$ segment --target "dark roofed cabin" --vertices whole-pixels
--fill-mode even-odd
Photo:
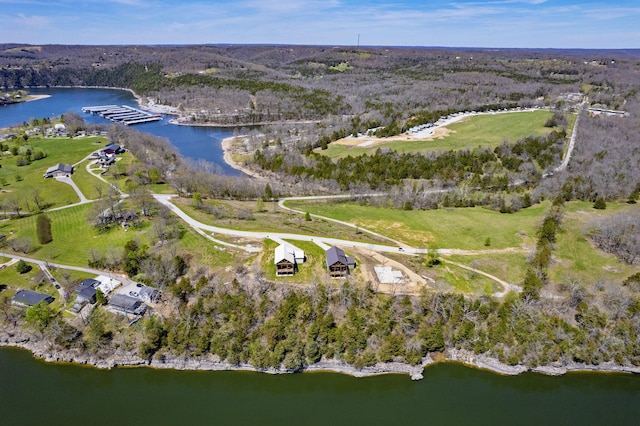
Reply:
[[[349,276],[350,271],[355,265],[355,261],[353,257],[347,256],[345,255],[344,251],[337,247],[333,246],[326,251],[326,263],[329,273],[332,278],[337,278]]]

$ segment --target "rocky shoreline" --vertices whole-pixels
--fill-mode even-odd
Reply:
[[[380,363],[369,367],[357,368],[338,360],[327,360],[306,366],[302,371],[295,371],[282,368],[259,369],[249,364],[232,364],[220,360],[213,356],[197,358],[175,357],[156,359],[149,361],[139,358],[135,352],[117,349],[115,353],[106,358],[74,350],[53,349],[50,344],[31,335],[20,332],[15,333],[3,331],[0,334],[0,347],[13,347],[28,350],[36,357],[46,362],[86,365],[102,369],[109,369],[117,367],[148,367],[162,369],[211,371],[249,371],[273,374],[288,374],[300,372],[328,372],[349,375],[355,377],[366,377],[387,374],[405,374],[410,376],[411,380],[423,380],[424,369],[430,365],[441,362],[458,362],[472,368],[487,370],[500,375],[516,375],[528,372],[532,372],[555,376],[563,375],[570,372],[640,373],[640,367],[629,367],[608,363],[597,365],[588,365],[575,363],[562,366],[543,366],[531,368],[523,365],[507,365],[493,358],[461,350],[450,349],[436,361],[429,356],[423,358],[422,363],[414,366],[398,362]]]

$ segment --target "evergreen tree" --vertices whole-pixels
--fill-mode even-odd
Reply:
[[[18,273],[23,274],[28,272],[32,270],[32,266],[26,263],[24,260],[20,259],[16,264],[16,269]]]
[[[271,187],[269,183],[267,183],[265,187],[265,197],[264,195],[265,200],[271,200],[273,197],[273,193]]]
[[[602,210],[606,209],[606,202],[604,198],[602,197],[598,197],[595,201],[592,208]]]
[[[52,241],[51,222],[50,218],[45,215],[39,215],[36,222],[37,226],[37,234],[38,240],[40,244],[46,244]]]

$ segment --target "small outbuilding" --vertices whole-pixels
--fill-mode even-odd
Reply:
[[[345,254],[344,251],[337,247],[333,246],[326,251],[326,263],[329,274],[332,278],[341,278],[349,275],[351,269],[355,268],[356,264],[354,258]]]
[[[48,304],[52,303],[55,299],[50,295],[42,293],[35,292],[30,290],[19,290],[12,299],[12,303],[17,305],[26,306],[33,306],[41,302]]]

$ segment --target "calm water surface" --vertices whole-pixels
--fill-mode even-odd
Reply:
[[[93,89],[51,88],[49,89],[30,89],[30,94],[50,94],[50,98],[40,100],[9,105],[0,107],[0,128],[28,121],[33,118],[44,118],[58,116],[70,111],[80,114],[87,122],[96,123],[111,123],[102,117],[82,113],[82,106],[109,105],[126,105],[138,107],[135,99],[131,93],[127,91],[114,89]],[[218,173],[230,175],[240,175],[239,171],[226,164],[223,159],[223,151],[221,147],[221,140],[232,135],[232,130],[219,128],[182,126],[172,125],[168,123],[170,116],[164,116],[163,121],[142,124],[133,126],[135,129],[166,138],[174,145],[183,156],[194,160],[203,159],[214,164]]]
[[[571,374],[561,377],[551,377],[535,374],[506,377],[456,364],[440,364],[426,369],[424,379],[415,383],[402,374],[365,378],[359,378],[327,373],[311,373],[274,376],[260,373],[175,371],[134,368],[102,370],[65,364],[49,364],[33,359],[27,351],[0,348],[0,425],[31,424],[89,425],[140,424],[164,425],[179,424],[290,425],[395,425],[424,424],[485,425],[502,424],[525,425],[637,425],[640,414],[640,377],[620,374]]]

